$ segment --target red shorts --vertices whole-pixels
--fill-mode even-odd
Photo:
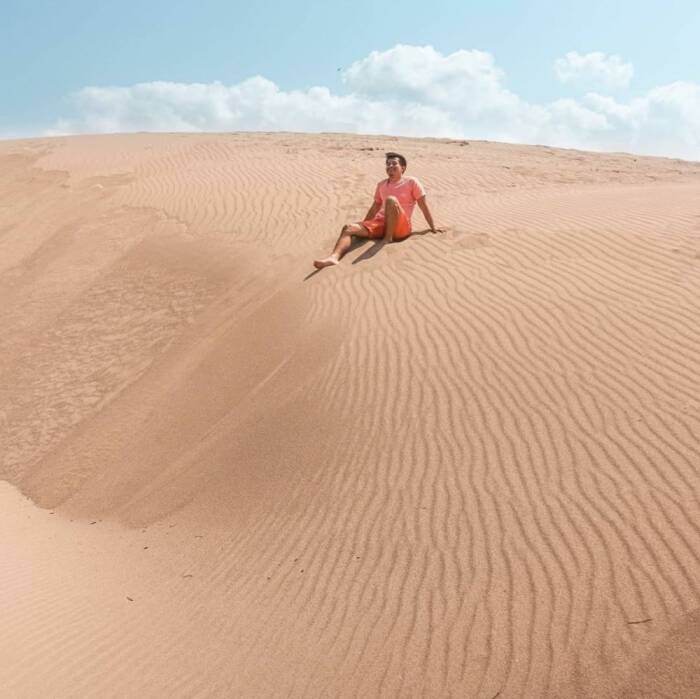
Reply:
[[[374,219],[362,221],[361,225],[366,228],[369,233],[369,238],[374,239],[380,239],[384,237],[385,225],[385,220],[384,216],[375,216]],[[411,233],[411,227],[410,222],[403,209],[400,209],[399,218],[393,236],[393,240],[402,240],[408,237]]]

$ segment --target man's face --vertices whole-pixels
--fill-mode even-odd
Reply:
[[[388,158],[386,161],[386,171],[389,177],[395,176],[403,174],[404,169],[399,162],[398,158]]]

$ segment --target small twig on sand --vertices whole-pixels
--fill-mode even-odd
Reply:
[[[647,619],[629,621],[626,623],[631,624],[639,624],[648,622],[652,620],[651,618],[645,618]]]

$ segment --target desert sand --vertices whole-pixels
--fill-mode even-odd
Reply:
[[[490,143],[380,137],[259,133],[82,136],[0,142],[0,629],[0,688],[10,697],[527,697],[696,697],[700,691],[700,163]],[[311,260],[329,252],[342,225],[364,215],[383,170],[383,151],[400,150],[426,189],[440,235],[427,233],[419,210],[414,216],[415,235],[398,245],[358,245],[335,267],[315,272]]]

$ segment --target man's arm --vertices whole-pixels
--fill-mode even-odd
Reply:
[[[381,203],[374,200],[371,206],[363,220],[367,221],[373,219],[374,217],[379,211],[381,207]]]
[[[429,226],[431,232],[435,233],[444,231],[441,229],[436,229],[434,223],[433,218],[428,206],[425,195],[424,195],[418,199],[417,203],[421,210]]]

